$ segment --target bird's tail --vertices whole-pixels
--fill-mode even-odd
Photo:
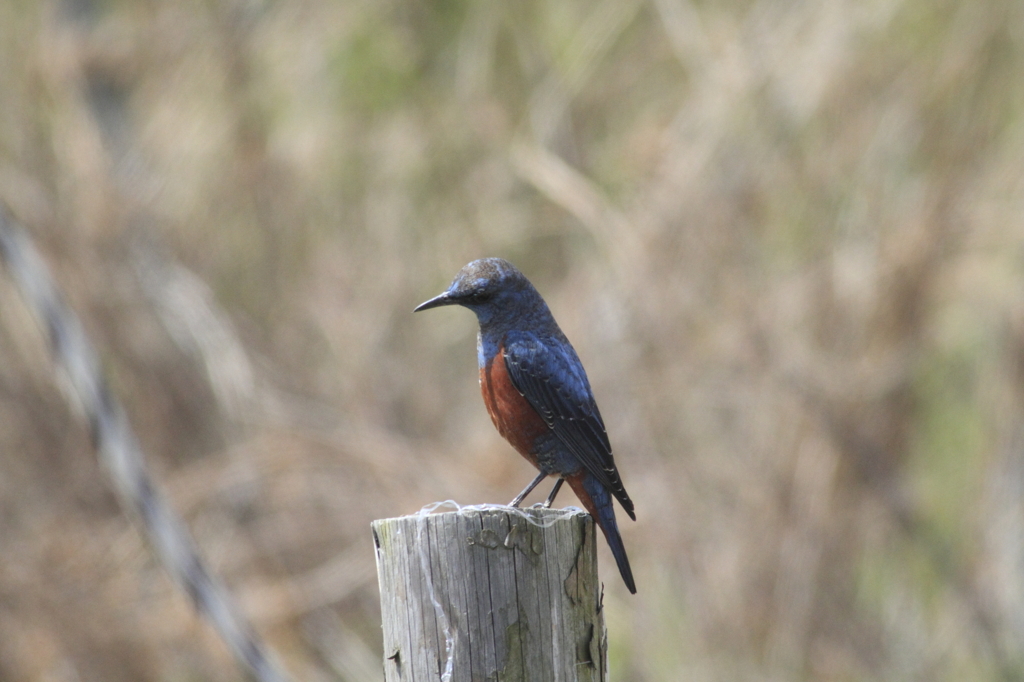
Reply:
[[[565,478],[585,507],[603,531],[621,575],[630,593],[635,594],[636,589],[630,566],[617,525],[611,495],[598,480],[585,471]]]

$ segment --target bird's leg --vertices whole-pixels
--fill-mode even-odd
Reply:
[[[560,477],[556,481],[548,497],[544,503],[542,508],[550,508],[557,494],[565,479]]]
[[[522,500],[548,475],[542,471],[523,491],[512,500],[509,506],[514,507],[518,507]]]

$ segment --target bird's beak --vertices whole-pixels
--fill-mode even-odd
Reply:
[[[455,300],[451,298],[448,292],[445,292],[422,303],[415,308],[413,312],[417,312],[437,307],[455,304]]]

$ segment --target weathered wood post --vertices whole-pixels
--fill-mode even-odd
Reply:
[[[381,595],[386,682],[606,682],[606,640],[597,574],[593,520],[581,510],[527,509],[487,506],[463,508],[455,512],[421,514],[372,522]]]

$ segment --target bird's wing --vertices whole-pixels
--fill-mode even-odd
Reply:
[[[583,366],[568,342],[546,343],[531,332],[509,332],[504,343],[504,359],[508,373],[517,391],[523,395],[557,437],[582,464],[584,468],[614,494],[631,518],[635,518],[632,503],[625,490],[614,463],[610,444],[603,421],[591,391]]]

